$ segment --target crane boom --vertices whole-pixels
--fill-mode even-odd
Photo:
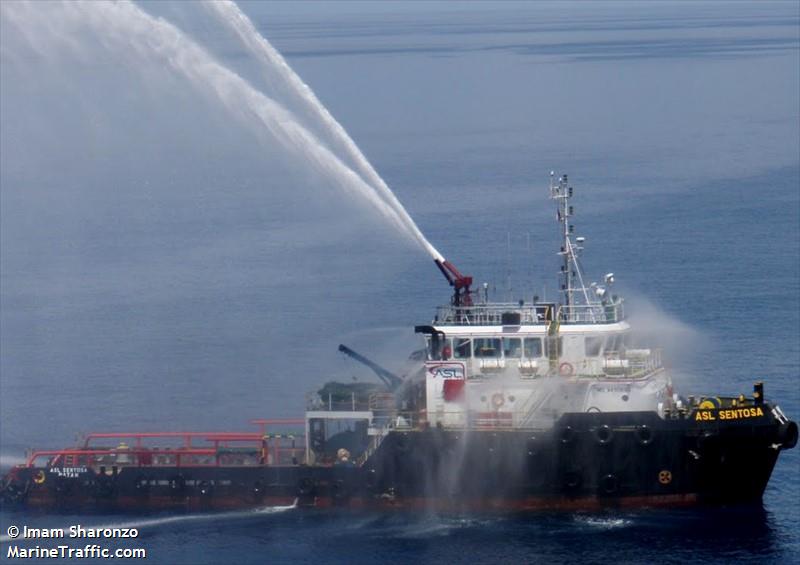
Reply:
[[[356,352],[343,344],[339,344],[338,350],[371,369],[384,383],[390,391],[394,391],[402,384],[403,380],[399,377],[371,360]]]

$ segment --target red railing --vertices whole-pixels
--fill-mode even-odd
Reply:
[[[179,467],[196,466],[230,466],[275,465],[287,460],[294,464],[305,462],[304,434],[285,433],[269,434],[267,427],[283,427],[305,423],[300,419],[264,420],[251,420],[252,424],[260,426],[260,432],[130,432],[92,433],[85,436],[82,447],[57,450],[41,450],[33,452],[27,459],[26,467],[34,467],[41,458],[48,457],[47,466],[85,466],[89,467],[110,466],[122,467],[175,466]],[[110,439],[122,441],[118,447],[92,447],[91,443]],[[159,439],[171,440],[172,445],[144,445]],[[192,442],[202,441],[213,445],[196,445]],[[133,444],[128,446],[126,441]]]

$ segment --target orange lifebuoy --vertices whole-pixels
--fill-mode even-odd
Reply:
[[[492,396],[491,402],[495,409],[498,409],[504,405],[505,400],[503,394],[499,393],[497,393]]]
[[[573,365],[567,362],[562,362],[559,367],[559,375],[566,377],[574,375],[574,369]]]

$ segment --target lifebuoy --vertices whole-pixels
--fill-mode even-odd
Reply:
[[[34,483],[40,485],[46,482],[46,476],[43,470],[38,470],[33,476],[33,481]]]
[[[697,408],[705,410],[712,409],[716,409],[721,407],[721,400],[717,397],[704,397],[699,403]]]
[[[559,365],[559,373],[561,376],[568,377],[574,375],[574,369],[573,365],[567,362],[564,362]]]
[[[505,401],[505,399],[502,393],[496,393],[492,396],[491,400],[492,406],[496,409],[498,409],[504,405]]]

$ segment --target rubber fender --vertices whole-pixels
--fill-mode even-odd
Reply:
[[[104,477],[98,477],[95,483],[94,488],[94,493],[97,498],[108,498],[112,497],[115,493],[115,486],[112,480],[108,478]]]
[[[56,482],[54,489],[57,495],[66,495],[70,493],[73,489],[73,480],[64,478],[59,478]],[[97,481],[95,480],[88,484],[96,493],[97,485]]]
[[[612,474],[607,474],[601,478],[600,483],[601,490],[606,494],[613,494],[617,492],[619,487],[619,482],[616,476]]]
[[[614,435],[613,431],[609,426],[604,424],[594,429],[593,433],[596,440],[600,445],[605,445],[610,444],[613,440]]]
[[[180,474],[174,476],[170,479],[169,484],[170,490],[174,493],[179,493],[186,489],[186,481],[184,476]]]
[[[649,426],[645,425],[638,425],[635,430],[636,439],[640,445],[645,446],[650,445],[654,439],[654,435],[652,430]]]
[[[403,433],[396,436],[395,447],[398,452],[407,452],[410,448],[410,439],[408,433]]]
[[[571,490],[576,489],[581,486],[582,480],[582,476],[580,471],[576,469],[572,469],[565,472],[563,476],[563,483],[565,487]]]
[[[342,480],[336,480],[331,483],[331,496],[336,500],[340,501],[346,499],[349,495],[345,482]]]
[[[304,496],[309,496],[313,495],[316,488],[316,483],[312,478],[308,477],[302,477],[298,482],[298,486],[297,491],[299,495]]]
[[[565,426],[559,433],[560,439],[562,444],[568,444],[573,442],[576,434],[574,429],[570,426]]]
[[[27,493],[27,485],[16,481],[12,481],[7,484],[0,494],[1,499],[9,503],[17,503],[23,501]]]
[[[712,449],[717,443],[718,437],[716,433],[710,430],[707,430],[697,437],[697,445],[700,450]]]
[[[781,449],[785,450],[794,448],[796,446],[798,439],[798,428],[797,423],[793,421],[790,421],[782,425],[781,425],[778,432],[778,436],[781,443]]]
[[[135,481],[135,488],[137,492],[142,495],[149,493],[150,487],[150,481],[147,477],[143,475],[138,475]]]

